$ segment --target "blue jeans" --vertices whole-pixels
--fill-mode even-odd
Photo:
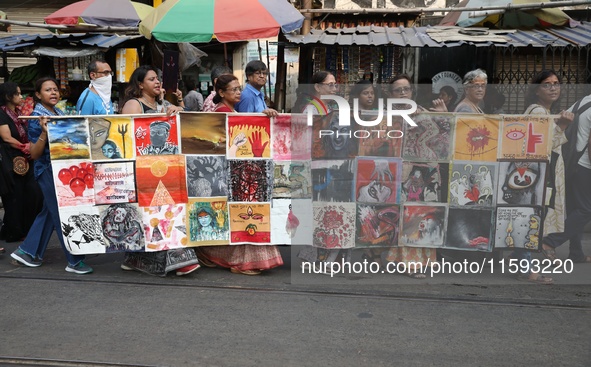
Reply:
[[[37,179],[37,181],[44,197],[42,210],[35,219],[24,241],[19,248],[24,252],[31,256],[42,260],[52,234],[55,230],[61,246],[70,265],[76,265],[86,257],[82,255],[72,255],[65,246],[62,233],[61,224],[59,217],[58,207],[52,171],[51,168],[46,168]]]
[[[552,233],[543,238],[543,243],[555,248],[569,240],[570,242],[568,258],[576,262],[584,261],[585,257],[582,247],[581,239],[585,227],[591,220],[591,170],[578,165],[573,177],[572,183],[567,182],[567,216],[565,222],[565,231],[561,233]]]

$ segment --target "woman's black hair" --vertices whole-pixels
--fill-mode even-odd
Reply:
[[[235,80],[238,81],[238,78],[232,74],[221,74],[217,79],[215,84],[214,89],[216,92],[216,94],[213,99],[213,103],[217,104],[221,102],[222,98],[219,92],[225,90],[231,82]]]
[[[6,105],[9,101],[11,101],[13,97],[19,94],[18,91],[18,84],[13,82],[8,81],[0,85],[0,106]]]
[[[531,82],[525,97],[525,105],[526,109],[530,105],[539,103],[539,99],[536,93],[542,82],[546,79],[552,76],[556,76],[560,80],[560,79],[554,70],[546,69],[541,71],[532,78]],[[557,112],[553,110],[559,105],[560,98],[551,105],[551,112]]]
[[[51,77],[43,77],[36,80],[34,88],[35,93],[33,98],[34,98],[35,103],[37,103],[41,102],[39,98],[37,97],[36,93],[41,93],[42,86],[45,82],[50,81],[54,82],[56,86],[59,90],[59,84],[57,80],[55,78]]]
[[[377,91],[373,84],[370,80],[361,80],[354,84],[349,93],[349,100],[350,106],[353,106],[353,99],[355,98],[359,98],[359,97],[363,91],[369,87],[372,87],[375,96],[372,108],[376,106],[375,105],[378,100]]]
[[[440,93],[443,92],[445,92],[448,96],[452,97],[451,101],[450,102],[450,106],[452,106],[456,103],[458,96],[456,90],[451,86],[447,85],[440,87]],[[450,110],[449,107],[448,110]]]
[[[129,79],[129,84],[125,90],[124,99],[122,106],[129,100],[142,97],[142,91],[140,87],[147,75],[149,71],[154,71],[158,76],[158,70],[150,65],[142,65],[135,69]],[[156,101],[160,103],[160,96],[156,96]]]

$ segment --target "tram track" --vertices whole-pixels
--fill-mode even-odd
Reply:
[[[117,363],[113,363],[93,361],[81,361],[61,359],[26,358],[21,357],[3,356],[0,355],[0,366],[17,366],[24,367],[22,366],[41,367],[155,367],[159,365]]]
[[[591,311],[591,304],[584,304],[562,303],[558,300],[541,300],[532,299],[524,300],[484,298],[475,299],[473,295],[452,295],[448,296],[434,295],[399,294],[371,292],[356,292],[321,290],[289,289],[277,287],[265,287],[230,285],[176,284],[153,282],[116,281],[112,280],[82,279],[64,279],[39,276],[29,277],[20,277],[0,274],[0,279],[7,279],[29,281],[44,281],[51,282],[95,284],[117,286],[142,286],[149,287],[217,291],[229,291],[253,293],[280,294],[299,296],[315,296],[369,299],[414,302],[422,302],[490,306],[535,308],[540,309],[553,309]]]

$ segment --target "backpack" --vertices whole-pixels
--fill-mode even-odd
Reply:
[[[586,151],[588,147],[587,143],[582,151],[577,151],[576,147],[579,122],[580,115],[591,107],[591,101],[580,107],[582,100],[578,100],[573,107],[573,112],[575,115],[574,119],[565,130],[565,135],[568,141],[562,145],[561,150],[564,162],[565,174],[565,181],[567,186],[569,185],[577,168],[579,160]]]

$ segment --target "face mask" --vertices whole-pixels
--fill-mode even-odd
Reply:
[[[91,81],[90,86],[94,88],[99,96],[102,100],[105,106],[110,106],[111,100],[112,78],[109,74],[109,76],[104,76]],[[111,108],[106,108],[107,112]]]

